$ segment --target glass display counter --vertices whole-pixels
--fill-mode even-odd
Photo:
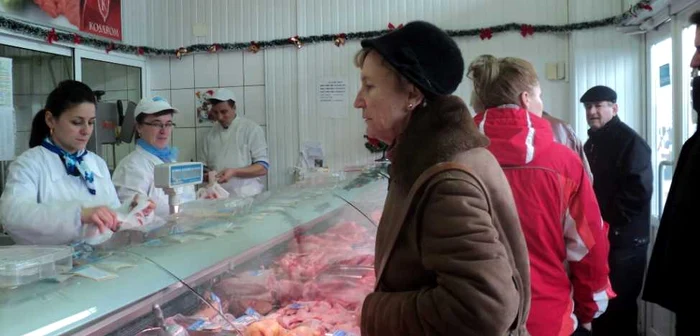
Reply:
[[[374,240],[388,184],[385,166],[373,166],[350,176],[294,185],[250,199],[209,201],[190,204],[161,227],[147,232],[125,232],[118,234],[107,244],[91,248],[77,246],[72,274],[14,288],[0,289],[0,335],[243,335],[247,328],[281,328],[285,332],[311,330],[323,334],[345,331],[347,335],[359,334],[355,317],[363,298],[374,286]]]

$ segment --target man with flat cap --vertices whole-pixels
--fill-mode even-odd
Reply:
[[[645,271],[647,248],[649,243],[650,211],[653,184],[650,147],[635,131],[618,118],[617,92],[606,86],[595,86],[587,91],[580,100],[584,105],[589,126],[589,138],[585,144],[584,149],[594,176],[594,188],[603,218],[610,226],[609,234],[610,246],[609,264],[611,284],[617,297],[611,300],[605,313],[593,321],[593,335],[638,336],[638,326],[637,322],[638,312],[637,299],[641,291]]]

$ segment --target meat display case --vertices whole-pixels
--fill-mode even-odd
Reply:
[[[245,328],[238,324],[231,330],[232,320],[254,322],[266,314],[283,314],[281,309],[290,304],[298,308],[298,301],[307,301],[323,294],[315,284],[313,289],[297,287],[297,294],[282,300],[282,287],[270,288],[269,280],[264,284],[274,296],[271,300],[253,299],[245,293],[251,284],[239,282],[247,274],[275,273],[275,287],[298,282],[307,284],[324,279],[323,272],[350,277],[355,283],[364,276],[353,273],[372,274],[372,278],[364,279],[369,290],[373,284],[373,242],[388,186],[386,166],[376,164],[340,179],[336,176],[319,183],[300,183],[247,200],[205,202],[195,203],[170,219],[168,224],[150,232],[131,232],[117,234],[107,245],[91,248],[76,246],[73,272],[80,275],[46,280],[14,288],[0,288],[0,335],[188,335],[240,335]],[[202,328],[203,322],[198,321],[199,328],[179,322],[186,317],[197,321],[206,311],[212,319],[223,319],[224,328]],[[350,312],[360,304],[354,299],[327,300],[333,305],[343,300],[345,311]],[[313,266],[312,255],[322,255],[326,258],[319,267]],[[333,334],[332,326],[338,321],[325,325],[327,335]],[[326,240],[326,245],[321,245],[319,236]],[[328,239],[338,240],[328,244]]]

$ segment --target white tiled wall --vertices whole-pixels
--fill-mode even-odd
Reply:
[[[257,122],[266,130],[265,93],[264,51],[256,54],[235,52],[233,53],[201,54],[186,56],[179,59],[173,57],[151,58],[148,63],[148,68],[151,85],[151,95],[158,95],[166,99],[181,112],[173,117],[177,127],[173,133],[173,145],[178,147],[180,161],[196,161],[201,159],[201,142],[212,125],[208,122],[199,122],[196,112],[198,102],[195,95],[196,91],[205,91],[209,89],[222,88],[230,89],[236,96],[237,113]]]
[[[13,97],[17,130],[15,142],[15,155],[18,155],[28,149],[28,144],[33,116],[45,105],[46,98],[51,91],[60,81],[71,78],[73,73],[72,60],[67,57],[50,55],[44,53],[0,45],[0,56],[12,58],[13,62]]]

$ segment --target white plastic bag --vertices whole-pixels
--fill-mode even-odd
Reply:
[[[123,203],[119,208],[112,209],[117,216],[119,227],[118,231],[138,229],[150,223],[155,217],[154,212],[156,205],[154,202],[145,196],[137,194],[132,199],[132,201]],[[111,238],[113,233],[109,230],[101,234],[96,226],[90,225],[84,225],[83,229],[84,242],[90,245],[98,245],[103,243]]]
[[[197,199],[223,199],[228,198],[230,194],[217,182],[216,175],[216,171],[209,171],[208,174],[208,186],[201,188],[197,191]]]

